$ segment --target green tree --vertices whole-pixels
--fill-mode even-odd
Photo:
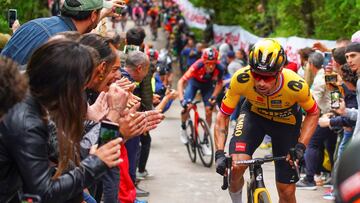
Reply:
[[[47,0],[0,0],[0,9],[2,12],[0,16],[0,32],[5,33],[11,33],[11,31],[9,27],[8,28],[7,15],[8,9],[17,9],[17,15],[19,22],[20,20],[20,25],[30,20],[35,18],[49,16],[49,13],[47,5]]]
[[[272,28],[272,32],[271,37],[282,37],[297,36],[302,37],[335,40],[341,37],[350,38],[353,33],[360,29],[360,0],[270,0],[256,0],[252,1],[242,0],[211,1],[205,0],[190,0],[194,5],[215,10],[214,20],[216,24],[229,25],[240,25],[245,29],[257,35],[261,36],[265,32],[258,27],[259,23],[264,22]],[[259,13],[256,8],[261,2],[265,8],[265,13]]]

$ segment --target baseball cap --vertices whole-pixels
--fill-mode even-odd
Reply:
[[[227,57],[232,58],[236,57],[235,56],[235,52],[231,50],[230,49],[227,53]]]
[[[101,0],[77,0],[77,2],[81,5],[71,5],[70,0],[65,0],[63,6],[65,10],[70,11],[89,11],[96,10],[104,8],[112,8],[113,6],[112,2],[111,1]]]

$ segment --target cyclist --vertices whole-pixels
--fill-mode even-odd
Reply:
[[[218,51],[214,48],[208,48],[203,51],[201,58],[194,63],[180,79],[178,82],[178,86],[179,98],[184,109],[181,113],[181,141],[185,144],[187,143],[186,126],[185,122],[189,115],[189,113],[186,109],[187,104],[191,102],[196,95],[197,90],[200,90],[205,107],[206,119],[208,125],[211,126],[212,116],[212,108],[215,104],[216,98],[222,89],[222,79],[224,72],[224,68],[220,64],[218,60]],[[187,81],[186,91],[184,95],[184,86]]]
[[[283,68],[286,61],[286,55],[282,47],[276,40],[270,39],[263,39],[255,44],[250,52],[249,59],[250,65],[237,71],[232,78],[230,84],[229,89],[224,97],[216,120],[215,129],[215,143],[216,151],[215,156],[217,173],[224,175],[226,170],[224,147],[227,138],[229,118],[238,103],[240,96],[244,96],[246,99],[241,109],[234,132],[229,145],[229,152],[232,156],[233,160],[246,160],[250,159],[256,149],[261,143],[265,134],[271,135],[273,144],[273,152],[274,156],[282,156],[287,155],[290,148],[294,149],[297,162],[302,158],[307,145],[317,125],[319,116],[319,111],[316,103],[312,97],[308,86],[304,80],[294,72]],[[295,184],[298,179],[294,171],[288,163],[279,161],[275,163],[276,181],[280,202],[296,202],[295,193]],[[243,175],[247,166],[232,165],[229,191],[232,201],[237,203],[241,201],[241,193],[244,182]],[[304,121],[302,123],[302,110],[298,107],[302,107],[306,113]]]

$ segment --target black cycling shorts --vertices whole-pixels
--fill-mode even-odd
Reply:
[[[294,147],[298,141],[300,133],[301,119],[301,113],[296,116],[297,123],[294,125],[286,124],[275,122],[249,111],[248,105],[244,104],[242,108],[235,127],[234,132],[229,145],[229,154],[246,154],[252,156],[255,151],[262,142],[265,135],[266,134],[272,137],[272,149],[274,157],[287,155],[290,148]],[[295,183],[298,181],[295,170],[291,168],[288,162],[284,161],[276,161],[275,164],[276,181],[281,183],[288,184]]]

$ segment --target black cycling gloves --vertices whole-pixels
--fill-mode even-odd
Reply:
[[[225,174],[227,166],[225,153],[224,150],[217,150],[215,153],[216,170],[217,173],[223,176]]]
[[[294,148],[291,148],[289,154],[294,157],[292,157],[293,159],[301,161],[303,159],[306,148],[306,147],[302,142],[301,144],[300,142],[296,144]]]

